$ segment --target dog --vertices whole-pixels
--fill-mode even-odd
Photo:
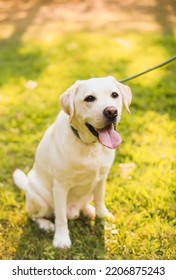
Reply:
[[[76,81],[60,98],[61,110],[56,120],[46,131],[36,150],[35,161],[31,170],[26,176],[21,170],[16,169],[13,174],[14,183],[21,189],[26,192],[26,209],[30,218],[38,224],[41,229],[54,231],[53,246],[56,248],[69,248],[71,244],[68,227],[68,219],[77,219],[81,212],[86,216],[91,218],[95,217],[111,217],[112,215],[106,207],[104,202],[105,188],[105,183],[111,166],[115,156],[115,148],[119,146],[122,140],[116,128],[121,118],[123,104],[130,114],[129,106],[132,99],[132,94],[129,87],[118,82],[115,78],[110,76],[101,78],[94,78]],[[54,216],[55,218],[54,223],[49,219]],[[94,202],[94,206],[89,203]]]

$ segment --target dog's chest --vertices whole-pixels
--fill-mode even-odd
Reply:
[[[109,170],[109,168],[105,167],[104,167],[94,170],[90,168],[91,169],[79,169],[73,170],[71,177],[68,179],[68,183],[70,191],[70,195],[71,201],[77,200],[78,199],[84,196],[89,193],[91,193],[108,172]]]
[[[99,143],[92,145],[80,145],[80,141],[78,141],[73,145],[69,145],[65,151],[63,148],[59,149],[59,153],[54,153],[58,155],[52,163],[52,171],[55,175],[60,183],[67,189],[75,188],[75,192],[84,192],[84,193],[88,192],[96,186],[107,174],[112,164],[114,158],[115,152],[112,150],[105,148]],[[63,160],[57,160],[58,158]]]
[[[93,169],[92,167],[88,168],[88,165],[86,168],[82,167],[75,168],[75,169],[73,168],[71,179],[72,181],[72,185],[82,186],[89,185],[90,187],[100,181],[104,174],[108,172],[109,168],[105,167],[102,167]]]
[[[88,192],[94,188],[107,174],[108,173],[113,161],[114,156],[113,155],[107,156],[107,154],[99,154],[91,153],[89,150],[88,152],[81,155],[75,156],[69,159],[68,165],[65,169],[63,173],[64,182],[68,185],[66,186],[70,188],[75,188],[75,192]]]

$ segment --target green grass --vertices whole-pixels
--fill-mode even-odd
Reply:
[[[108,178],[106,189],[106,204],[115,217],[114,221],[104,221],[100,220],[92,221],[82,218],[69,222],[70,233],[73,244],[70,250],[55,250],[52,246],[52,234],[39,230],[36,224],[29,220],[25,211],[24,194],[12,184],[12,173],[15,168],[19,167],[27,172],[32,166],[36,147],[46,129],[55,119],[59,108],[59,95],[76,80],[109,75],[113,75],[118,79],[131,75],[161,62],[174,54],[175,47],[174,36],[151,33],[124,33],[124,35],[82,31],[62,34],[48,42],[40,38],[18,38],[14,36],[0,43],[0,66],[1,70],[0,81],[0,259],[176,259],[176,253],[176,124],[175,63],[127,83],[133,91],[133,101],[131,106],[132,116],[124,114],[118,129],[123,139],[121,146],[117,149],[115,161]],[[32,90],[24,86],[29,79],[37,82],[38,86]],[[131,169],[126,171],[124,169],[129,163],[133,164]]]

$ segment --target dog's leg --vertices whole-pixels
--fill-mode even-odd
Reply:
[[[94,191],[94,200],[96,211],[96,216],[100,218],[106,217],[109,218],[113,219],[114,218],[112,214],[110,213],[106,207],[104,202],[105,190],[105,184],[106,178],[102,180],[101,180],[96,187]]]
[[[67,218],[67,200],[68,190],[64,189],[60,183],[56,180],[54,180],[53,192],[54,200],[55,223],[55,232],[53,242],[53,246],[56,248],[69,248],[71,245],[71,241],[69,235],[68,225]]]
[[[28,190],[28,192],[26,195],[26,209],[30,218],[35,222],[36,222],[40,229],[47,231],[54,231],[55,227],[53,222],[46,218],[53,216],[52,215],[52,211],[49,207],[49,206],[37,193],[33,192],[30,191],[30,187]]]

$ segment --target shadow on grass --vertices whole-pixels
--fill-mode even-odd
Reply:
[[[157,21],[160,25],[161,26],[163,35],[174,35],[174,26],[170,19],[168,11],[168,7],[174,11],[176,7],[175,2],[175,0],[166,0],[168,1],[162,0],[156,0],[156,5],[154,9],[154,13]]]
[[[65,260],[98,259],[102,259],[105,257],[104,234],[104,224],[101,219],[91,220],[81,217],[77,220],[73,221],[69,221],[69,225],[70,235],[72,241],[72,245],[70,249],[66,250],[60,249],[54,249],[52,246],[53,233],[45,232],[39,229],[37,225],[29,219],[27,221],[24,227],[23,233],[21,237],[16,251],[16,255],[14,259],[21,260],[38,260],[42,259],[51,260],[58,259]]]
[[[22,77],[26,79],[36,79],[42,71],[47,65],[46,59],[46,55],[42,54],[40,47],[31,48],[23,50],[21,50],[23,44],[22,42],[22,38],[28,28],[31,26],[40,7],[39,3],[43,1],[39,1],[34,4],[27,10],[20,9],[20,13],[25,13],[25,16],[21,18],[10,18],[15,14],[12,8],[9,12],[9,17],[3,22],[9,24],[14,28],[14,32],[8,37],[0,40],[0,67],[3,71],[3,75],[0,76],[0,87],[10,81],[15,81],[17,78]]]

